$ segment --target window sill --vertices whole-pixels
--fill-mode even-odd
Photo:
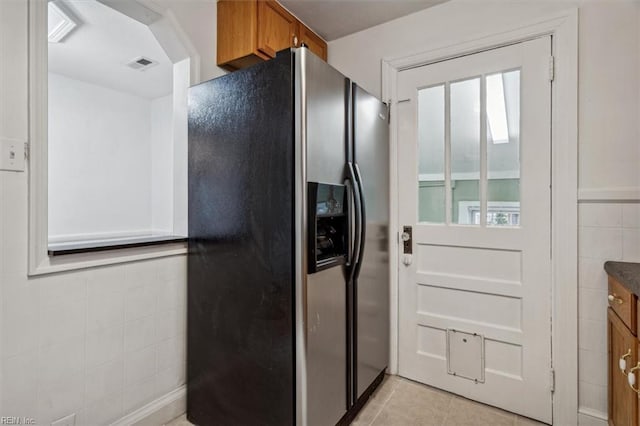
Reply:
[[[154,246],[187,242],[187,237],[172,235],[163,235],[159,236],[147,236],[124,238],[101,240],[52,243],[48,245],[48,253],[49,257],[97,252],[125,249]]]

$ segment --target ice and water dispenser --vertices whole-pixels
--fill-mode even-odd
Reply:
[[[347,193],[345,185],[338,185],[308,182],[309,222],[308,242],[309,246],[308,272],[312,273],[338,265],[345,264],[347,260],[348,250],[348,234]]]

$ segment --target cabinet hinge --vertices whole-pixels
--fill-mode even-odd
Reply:
[[[556,370],[552,369],[550,371],[550,389],[552,393],[555,391],[555,371]]]
[[[549,59],[549,81],[553,82],[554,81],[555,73],[555,61],[554,56],[550,56]]]

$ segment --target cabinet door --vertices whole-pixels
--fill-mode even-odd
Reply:
[[[307,27],[304,24],[300,23],[300,27],[299,34],[300,43],[305,43],[310,50],[315,54],[321,58],[326,61],[327,59],[327,45],[325,41],[314,33]]]
[[[637,340],[610,307],[608,313],[608,338],[609,380],[609,426],[636,426],[638,421],[638,395],[628,386],[627,377],[619,368],[620,359],[625,355],[630,354],[626,358],[626,372],[637,364]]]
[[[640,395],[636,395],[636,403],[635,401],[636,409],[636,426],[640,426]],[[637,370],[636,373],[636,383],[635,387],[637,390],[640,386],[640,373],[639,375]],[[640,357],[640,342],[636,337],[636,341],[638,352],[635,353]],[[639,357],[638,362],[640,362],[640,358]]]
[[[257,2],[246,1],[219,0],[217,4],[217,65],[222,66],[230,64],[237,60],[254,54],[256,38],[257,16]]]
[[[257,46],[259,51],[273,58],[276,54],[279,51],[293,46],[293,41],[296,36],[297,26],[297,20],[281,6],[274,1],[268,0],[266,1],[258,1],[258,42]]]

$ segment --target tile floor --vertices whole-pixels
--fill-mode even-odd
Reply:
[[[369,400],[353,423],[354,426],[522,426],[541,426],[544,424],[492,407],[488,406],[433,388],[395,376],[386,376],[385,380]],[[169,423],[165,426],[191,426],[184,415]]]

